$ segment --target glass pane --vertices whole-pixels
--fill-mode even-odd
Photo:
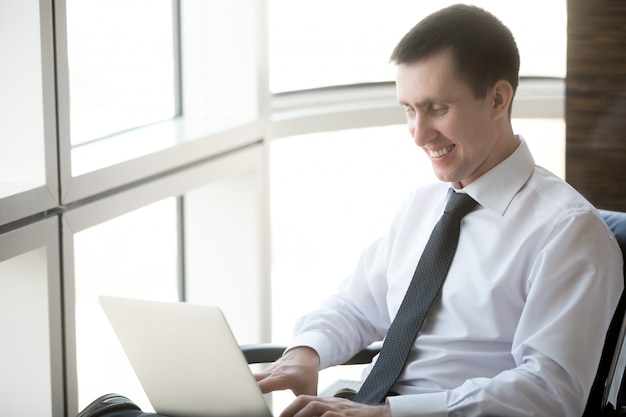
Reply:
[[[70,120],[71,142],[75,145],[106,136],[111,134],[173,117],[175,113],[174,63],[173,40],[173,17],[171,0],[67,0],[67,26],[70,93]]]
[[[423,17],[432,12],[457,2],[452,0],[435,0],[428,2],[409,0],[367,1],[359,0],[300,2],[288,0],[270,0],[270,88],[274,93],[327,86],[393,80],[393,68],[388,62],[392,50],[401,37]],[[566,0],[528,0],[512,2],[497,0],[477,0],[472,3],[485,8],[501,19],[512,31],[516,37],[522,60],[521,75],[528,76],[534,75],[564,77],[566,72]]]
[[[515,132],[519,132],[527,142],[535,160],[536,164],[544,167],[563,179],[565,178],[565,119],[538,119],[513,119],[512,123]]]
[[[145,410],[152,410],[98,302],[98,296],[104,294],[171,301],[178,301],[177,267],[178,261],[176,198],[169,198],[74,234],[75,263],[77,363],[79,394],[79,409],[83,408],[100,395],[110,392],[119,392],[131,398]]]
[[[42,69],[39,12],[39,0],[3,0],[0,4],[0,54],[2,61],[0,68],[0,148],[0,198],[45,184],[43,101],[42,90]]]
[[[0,390],[2,394],[0,404],[0,416],[52,416],[50,364],[50,339],[48,301],[47,252],[45,248],[40,248],[0,263],[0,332],[2,339],[0,346]],[[26,398],[37,399],[31,402]]]
[[[262,328],[267,325],[265,318],[254,313],[261,310],[264,290],[259,247],[260,237],[259,216],[260,206],[258,188],[258,176],[256,172],[251,171],[242,174],[213,181],[207,185],[190,190],[184,194],[185,244],[185,300],[194,303],[215,305],[221,308],[238,343],[243,344],[258,343],[261,338]]]

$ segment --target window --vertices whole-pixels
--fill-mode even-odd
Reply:
[[[2,58],[0,69],[0,127],[0,198],[19,193],[45,184],[44,133],[43,77],[42,70],[41,35],[38,1],[9,0],[0,3],[0,54]]]
[[[105,392],[123,392],[144,407],[150,407],[129,364],[97,301],[98,296],[103,294],[170,301],[178,301],[178,256],[176,199],[168,198],[78,232],[73,237],[76,298],[76,345],[79,395],[80,403],[84,406]]]
[[[145,410],[151,410],[151,406],[131,368],[98,302],[98,296],[103,294],[168,301],[184,300],[220,306],[240,343],[256,343],[268,333],[269,310],[263,302],[268,280],[262,220],[266,211],[262,208],[266,201],[259,192],[262,158],[261,146],[257,145],[150,181],[124,193],[116,193],[70,211],[64,215],[65,262],[74,282],[67,300],[75,309],[68,309],[70,334],[75,334],[78,405],[81,409],[104,392],[120,392],[136,401]]]
[[[67,30],[70,91],[70,136],[73,145],[89,142],[116,133],[174,117],[176,112],[173,9],[171,0],[135,0],[131,1],[115,0],[67,0]]]
[[[450,0],[438,0],[427,2],[407,0],[391,0],[383,2],[348,0],[341,1],[323,0],[312,2],[296,2],[288,0],[270,0],[270,90],[275,93],[338,85],[386,81],[393,80],[393,69],[388,63],[392,49],[405,33],[421,19],[432,12],[457,2]],[[567,18],[565,0],[536,0],[509,2],[494,0],[478,0],[471,3],[485,8],[501,19],[511,29],[517,40],[522,60],[521,76],[565,77],[566,31]]]
[[[61,186],[66,202],[72,202],[144,179],[206,156],[225,152],[259,141],[264,135],[265,124],[259,120],[261,106],[267,108],[261,98],[266,98],[261,68],[266,65],[262,52],[265,47],[264,26],[264,2],[245,0],[218,2],[165,0],[89,1],[68,0],[57,7],[62,23],[57,26],[57,49],[60,55],[57,65],[59,76],[59,117]]]

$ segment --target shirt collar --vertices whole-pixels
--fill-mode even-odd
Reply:
[[[481,205],[497,213],[502,216],[506,210],[513,198],[527,181],[530,177],[535,167],[535,161],[523,137],[518,135],[520,142],[519,146],[510,156],[474,181],[464,187],[464,191],[477,201]]]

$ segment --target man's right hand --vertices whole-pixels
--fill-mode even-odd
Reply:
[[[317,395],[318,374],[320,361],[319,356],[316,351],[308,347],[297,347],[289,350],[278,360],[271,365],[268,369],[261,373],[255,375],[257,381],[263,393],[280,390],[291,389],[296,396],[303,395]]]

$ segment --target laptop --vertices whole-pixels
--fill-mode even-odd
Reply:
[[[185,303],[150,301],[100,295],[99,301],[149,400],[157,413],[172,417],[268,417],[272,415],[243,354],[240,349],[222,312],[218,307]]]

